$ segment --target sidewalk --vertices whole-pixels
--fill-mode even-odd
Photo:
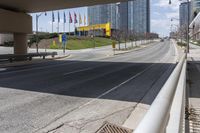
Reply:
[[[120,44],[121,50],[117,50],[117,48],[120,46],[116,45],[116,50],[114,51],[112,47],[112,45],[100,47],[92,48],[77,50],[66,50],[64,54],[62,49],[40,49],[37,51],[42,52],[57,52],[58,56],[57,54],[53,59],[51,56],[47,56],[45,61],[39,57],[34,58],[32,61],[24,61],[11,63],[7,61],[5,62],[0,62],[0,68],[4,67],[17,66],[27,64],[29,64],[43,62],[51,60],[60,59],[64,59],[74,55],[78,55],[78,56],[86,54],[90,54],[91,56],[95,54],[96,56],[101,57],[103,58],[117,55],[122,54],[128,53],[133,51],[142,49],[151,45],[150,43],[144,44],[148,41],[138,41],[135,43],[134,41],[133,43],[129,42],[126,45],[127,50],[126,48],[125,50],[125,43]],[[13,48],[11,47],[0,47],[0,54],[12,54],[13,52]],[[35,53],[37,52],[36,49],[30,48],[28,48],[28,53]],[[152,42],[156,42],[159,40],[155,40]]]
[[[188,91],[189,100],[188,98],[189,105],[189,110],[188,110],[190,115],[189,116],[189,132],[192,133],[199,133],[200,131],[200,47],[196,47],[196,46],[191,49],[190,50],[190,54],[188,54],[188,74],[187,81],[188,87],[187,85]],[[193,46],[192,44],[191,46]]]

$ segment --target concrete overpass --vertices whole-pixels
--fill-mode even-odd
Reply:
[[[17,54],[26,54],[27,52],[27,34],[33,33],[32,32],[32,17],[27,13],[31,13],[40,12],[54,10],[70,8],[86,6],[90,6],[100,4],[104,4],[118,2],[124,2],[129,0],[77,0],[28,0],[1,0],[0,3],[0,19],[1,17],[0,26],[0,33],[13,33],[14,35],[14,43],[15,41],[14,48],[14,53]]]

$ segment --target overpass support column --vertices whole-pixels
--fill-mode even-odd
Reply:
[[[14,35],[14,54],[26,54],[27,52],[27,34],[32,34],[32,17],[28,14],[23,12],[19,12],[2,9],[0,7],[0,19],[1,17],[0,25],[0,33],[13,33]]]
[[[27,52],[27,34],[23,33],[14,33],[14,54],[26,54]]]

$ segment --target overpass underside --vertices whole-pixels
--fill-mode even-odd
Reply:
[[[14,54],[26,54],[27,52],[27,34],[31,34],[32,32],[32,18],[28,13],[42,12],[46,11],[62,9],[78,7],[86,6],[90,6],[99,4],[103,4],[119,2],[124,2],[129,0],[77,0],[41,0],[19,0],[21,1],[15,0],[1,0],[0,3],[0,19],[1,17],[0,26],[0,33],[10,33],[14,34]]]

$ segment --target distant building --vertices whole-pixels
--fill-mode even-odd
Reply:
[[[190,38],[191,36],[193,40],[198,40],[199,42],[200,38],[200,11],[191,23],[190,26]]]
[[[145,32],[149,33],[150,31],[150,0],[135,0],[133,1],[129,1],[128,8],[128,14],[129,14],[128,18],[128,22],[129,26],[128,25],[129,30],[132,30],[139,33],[145,33]]]
[[[176,32],[170,32],[170,38],[176,38],[177,36]]]
[[[143,33],[150,32],[150,0],[131,0],[133,1],[116,3],[112,4],[100,5],[88,7],[88,11],[89,25],[100,24],[106,23],[109,22],[111,23],[111,28],[114,29],[127,30],[131,30],[139,33]]]
[[[128,2],[121,2],[119,5],[119,20],[118,18],[119,24],[119,29],[124,30],[128,30],[129,26],[128,28],[129,23],[128,19],[129,21],[128,16],[129,18],[128,11],[129,10],[128,7],[129,7]]]
[[[189,24],[190,24],[192,20],[192,16],[191,11],[192,13],[191,8],[191,3],[190,1],[188,5],[188,3],[189,2],[184,2],[180,4],[179,9],[179,15],[180,23],[180,27],[186,27],[188,24],[188,6],[189,6],[189,17],[190,15],[189,20]]]
[[[92,6],[88,7],[88,17],[89,25],[102,24],[110,22],[111,23],[111,27],[112,29],[116,29],[116,4],[103,4],[105,5],[100,5]]]
[[[200,11],[200,0],[192,0],[192,14],[193,20],[195,18]]]
[[[14,41],[13,40],[13,35],[11,34],[0,34],[0,45],[4,44],[4,42]]]

